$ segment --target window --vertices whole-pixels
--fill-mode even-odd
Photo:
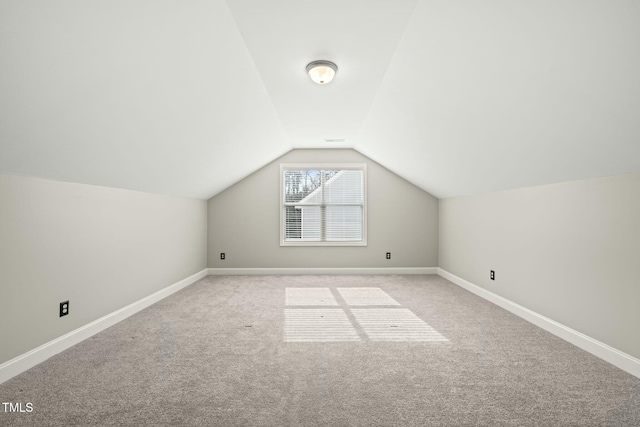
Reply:
[[[366,164],[281,164],[280,172],[281,206],[281,246],[366,246]]]

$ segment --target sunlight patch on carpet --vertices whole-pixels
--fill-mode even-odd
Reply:
[[[341,342],[360,341],[359,336],[349,320],[345,312],[341,309],[317,309],[305,308],[303,309],[285,309],[284,338],[284,342]]]
[[[371,309],[357,308],[350,311],[371,341],[400,341],[423,342],[448,341],[446,338],[421,319],[408,309],[400,308],[375,308]]]
[[[286,288],[285,295],[285,304],[289,306],[337,306],[338,304],[329,288]]]
[[[336,288],[342,297],[349,306],[382,306],[380,305],[389,306],[396,306],[401,305],[380,288],[374,287],[354,287],[350,288]]]

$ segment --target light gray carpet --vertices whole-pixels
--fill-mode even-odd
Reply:
[[[35,410],[29,414],[0,413],[0,426],[175,426],[182,425],[205,426],[640,426],[640,380],[436,276],[299,276],[209,277],[1,385],[1,402],[32,402]],[[335,289],[339,287],[378,287],[449,340],[445,342],[374,342],[357,326],[360,342],[324,343],[284,343],[285,287],[330,287],[341,309],[349,310]]]

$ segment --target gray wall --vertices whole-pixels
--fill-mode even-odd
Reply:
[[[440,200],[440,267],[460,277],[640,359],[640,342],[638,328],[640,322],[640,175],[635,174],[520,189],[481,195]],[[490,269],[496,270],[496,281],[489,280]]]
[[[0,364],[206,268],[206,238],[207,234],[206,201],[157,195],[126,190],[58,182],[0,174],[0,353]],[[70,300],[70,314],[62,319],[58,317],[59,302]]]
[[[438,200],[432,196],[355,151],[334,149],[330,150],[293,150],[221,193],[209,200],[209,267],[253,267],[257,268],[316,267],[436,267],[438,263]],[[367,163],[368,190],[368,247],[280,247],[279,220],[280,199],[279,184],[279,163],[310,163],[314,162]],[[385,260],[385,252],[392,252],[392,260]],[[226,261],[219,260],[220,252],[226,252]]]

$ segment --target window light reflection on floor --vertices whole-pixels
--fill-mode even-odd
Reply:
[[[380,288],[370,287],[359,287],[357,288],[353,287],[351,288],[337,288],[337,290],[345,301],[350,306],[397,306],[401,305]]]
[[[286,288],[285,293],[285,302],[287,306],[337,306],[338,304],[329,288],[323,287],[325,288]]]
[[[284,309],[284,342],[353,342],[362,341],[361,336],[372,342],[445,342],[449,340],[407,308],[396,307],[401,305],[380,288],[364,287],[337,288],[337,291],[348,306],[344,308],[313,308],[309,307]],[[286,306],[337,306],[338,304],[330,288],[286,288],[285,294]],[[361,328],[361,335],[358,334],[357,327]],[[352,315],[353,321],[349,319],[348,313]]]
[[[361,341],[355,329],[343,309],[312,309],[308,308],[300,309],[287,309],[283,310],[285,315],[284,342],[340,342]]]
[[[404,341],[419,342],[448,341],[446,338],[421,319],[408,309],[404,308],[356,308],[351,310],[352,314],[367,336],[372,341]]]

